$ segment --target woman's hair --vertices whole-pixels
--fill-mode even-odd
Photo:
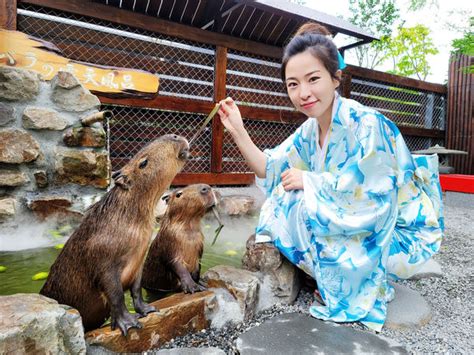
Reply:
[[[284,83],[286,79],[286,66],[288,62],[292,57],[309,49],[312,55],[321,61],[330,74],[333,79],[340,80],[336,75],[336,73],[339,68],[338,51],[336,46],[330,37],[331,35],[327,28],[319,24],[308,22],[300,27],[287,45],[285,46],[283,56],[281,68],[281,77]]]

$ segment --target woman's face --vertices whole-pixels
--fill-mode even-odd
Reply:
[[[332,78],[330,74],[319,59],[312,55],[309,50],[303,52],[295,55],[288,60],[285,71],[286,75],[286,86],[289,97],[296,109],[309,117],[314,117],[320,119],[330,120],[331,116],[335,90],[339,85],[339,81]],[[340,76],[340,70],[335,74]]]

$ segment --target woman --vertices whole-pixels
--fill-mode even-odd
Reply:
[[[318,290],[324,304],[314,302],[309,311],[314,317],[339,322],[358,321],[379,332],[386,318],[386,305],[393,297],[393,290],[386,278],[408,278],[439,249],[443,230],[442,208],[436,156],[412,157],[396,125],[375,110],[339,96],[335,90],[339,87],[343,62],[325,27],[314,24],[306,24],[301,27],[285,49],[281,67],[282,78],[291,101],[297,110],[309,117],[289,138],[272,150],[260,151],[251,140],[245,128],[238,108],[230,98],[221,101],[220,119],[233,138],[248,164],[258,177],[257,182],[266,192],[267,199],[262,208],[256,238],[257,242],[272,242],[292,262],[316,280]]]

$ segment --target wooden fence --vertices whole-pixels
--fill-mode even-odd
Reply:
[[[171,23],[165,26],[140,14],[128,14],[123,10],[111,7],[104,11],[78,5],[78,1],[23,0],[18,2],[17,28],[21,31],[54,43],[68,58],[92,63],[146,70],[157,74],[160,78],[160,93],[154,99],[122,98],[99,96],[104,108],[114,111],[115,117],[109,124],[110,151],[113,169],[118,169],[145,143],[163,133],[180,133],[189,139],[217,101],[230,95],[238,102],[248,130],[252,138],[260,149],[271,148],[284,140],[305,118],[293,110],[278,75],[282,49]],[[341,87],[341,94],[378,109],[399,126],[411,150],[424,149],[436,144],[444,144],[447,87],[352,66],[347,66]],[[232,185],[251,184],[254,179],[229,135],[218,120],[213,120],[198,140],[193,150],[193,159],[174,181],[175,185],[202,182],[211,184]]]

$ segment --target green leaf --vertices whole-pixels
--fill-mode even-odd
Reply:
[[[37,281],[46,279],[47,278],[49,273],[47,272],[40,272],[36,274],[32,277],[33,282],[34,281]]]

